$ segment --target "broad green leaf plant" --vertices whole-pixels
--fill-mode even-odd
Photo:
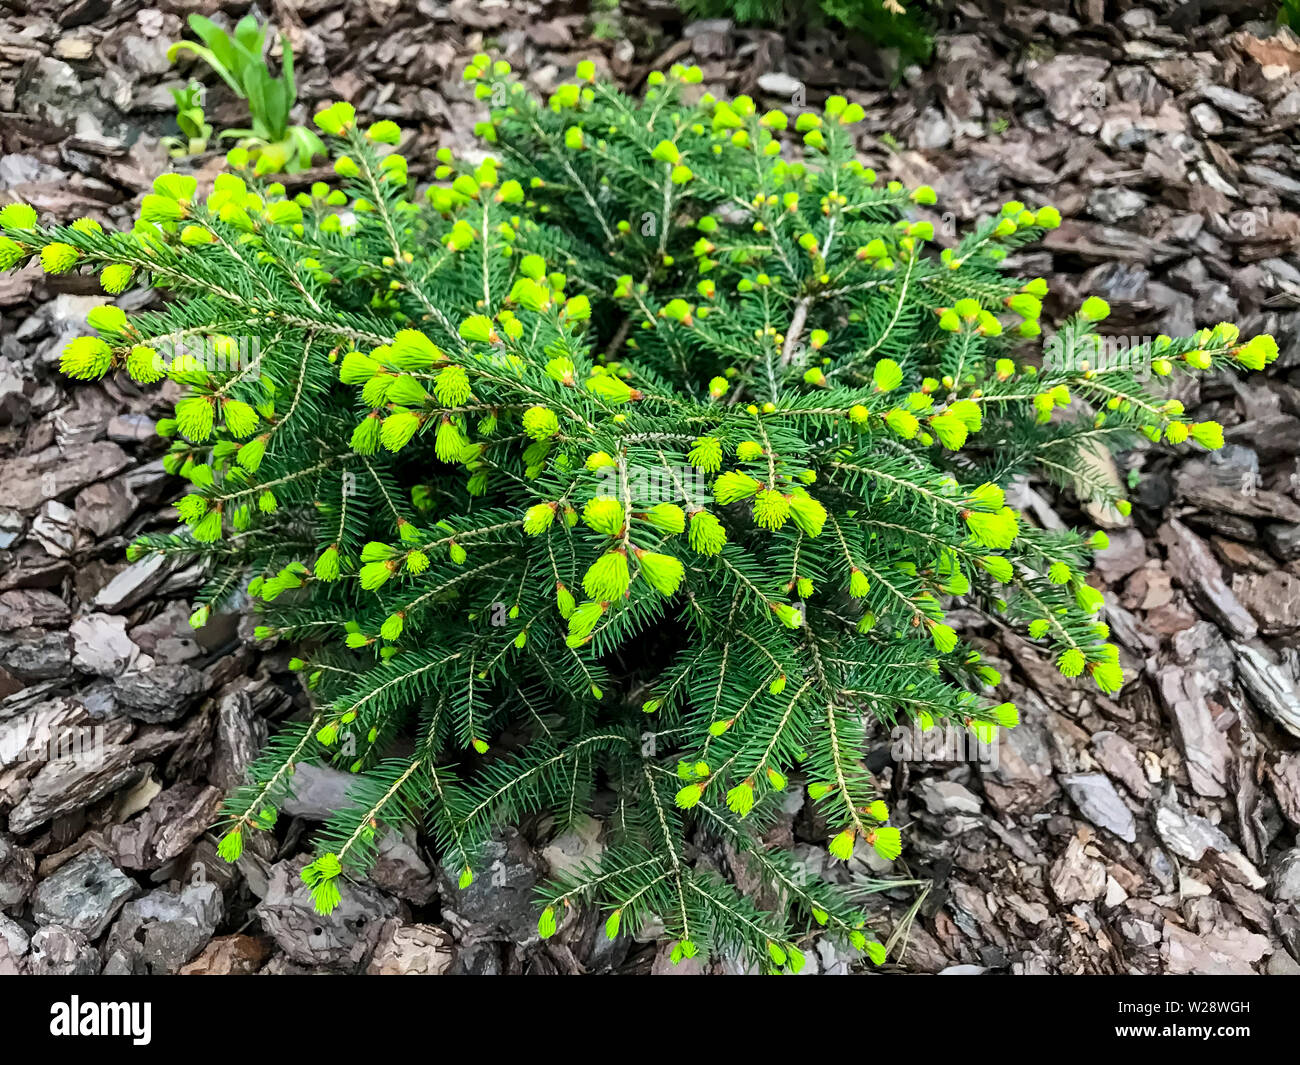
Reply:
[[[239,146],[249,150],[256,174],[302,172],[310,167],[314,156],[326,151],[318,135],[307,127],[289,124],[296,97],[293,50],[287,38],[282,36],[281,76],[272,76],[265,57],[266,30],[252,14],[238,21],[232,35],[204,16],[191,13],[187,23],[204,44],[183,40],[172,45],[167,54],[172,63],[183,53],[190,53],[207,64],[250,109],[251,127],[221,131],[220,138],[236,138]],[[194,100],[177,98],[177,121],[192,144],[195,136],[185,126],[194,124]],[[209,125],[204,144],[212,131]],[[202,110],[197,119],[202,123]]]
[[[192,81],[183,89],[171,89],[177,108],[176,119],[180,137],[164,137],[162,141],[172,158],[183,158],[190,155],[200,154],[206,150],[214,128],[207,122],[203,106],[203,86]]]
[[[25,204],[1,211],[0,265],[38,259],[49,273],[96,270],[110,296],[144,283],[169,293],[162,310],[129,314],[108,302],[90,316],[95,333],[68,343],[62,368],[80,380],[123,371],[143,384],[169,377],[185,390],[159,431],[172,438],[166,468],[188,481],[177,534],[146,536],[133,548],[207,563],[193,625],[248,594],[259,617],[258,639],[292,644],[313,708],[274,736],[229,804],[220,853],[236,860],[251,834],[272,831],[300,764],[323,761],[356,775],[349,802],[322,831],[303,877],[328,913],[394,826],[419,825],[462,888],[474,880],[493,828],[545,810],[558,826],[597,811],[605,828],[600,858],[545,885],[538,900],[540,935],[554,935],[575,907],[599,907],[610,937],[661,925],[676,958],[727,954],[766,971],[799,972],[809,944],[822,935],[879,963],[885,954],[862,912],[854,864],[825,876],[765,835],[793,801],[814,804],[833,868],[867,849],[895,860],[905,841],[864,760],[872,729],[901,722],[995,734],[1018,723],[1016,706],[993,693],[1002,680],[949,622],[953,602],[1005,617],[1037,640],[1065,674],[1117,693],[1124,677],[1087,570],[1105,534],[1037,529],[1005,502],[1013,477],[1037,474],[1126,512],[1128,505],[1095,471],[1095,448],[1149,439],[1217,448],[1223,433],[1161,394],[1162,377],[1267,364],[1277,345],[1222,323],[1186,339],[1156,338],[1115,361],[1096,330],[1109,308],[1092,297],[1038,350],[1043,280],[1006,277],[1003,258],[1060,222],[1055,209],[1012,203],[942,251],[919,213],[935,193],[882,180],[856,160],[851,131],[863,109],[838,97],[798,117],[700,93],[698,67],[656,74],[638,101],[597,80],[589,62],[545,101],[529,95],[503,64],[479,56],[465,73],[490,111],[476,129],[492,154],[475,166],[443,149],[431,187],[412,182],[394,122],[363,125],[343,102],[316,114],[340,180],[294,197],[259,179],[239,149],[209,192],[184,175],[159,176],[133,231],[109,234],[89,220],[45,228]],[[721,853],[736,854],[762,895],[741,889]]]

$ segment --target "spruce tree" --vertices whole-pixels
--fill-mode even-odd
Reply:
[[[953,599],[1006,617],[1044,645],[1064,673],[1116,693],[1124,679],[1087,569],[1105,534],[1035,529],[1004,502],[1015,476],[1042,475],[1082,498],[1128,511],[1095,462],[1098,449],[1150,440],[1220,447],[1219,426],[1193,420],[1157,386],[1169,374],[1260,367],[1277,356],[1269,336],[1243,341],[1231,324],[1143,344],[1115,360],[1096,330],[1109,308],[1092,297],[1037,351],[1044,282],[1006,277],[1002,260],[1061,220],[1054,208],[1011,203],[942,252],[914,208],[935,202],[933,190],[884,182],[855,159],[851,130],[863,109],[833,96],[821,114],[760,113],[752,100],[700,97],[698,67],[653,75],[641,101],[596,80],[589,62],[544,102],[529,95],[502,64],[480,55],[465,73],[490,111],[477,129],[491,155],[474,164],[440,150],[435,184],[417,190],[390,120],[364,127],[342,102],[317,114],[340,180],[295,196],[255,175],[239,149],[206,196],[189,175],[160,175],[131,232],[109,233],[90,220],[44,228],[25,204],[0,210],[0,266],[38,258],[49,273],[95,269],[110,296],[142,282],[168,295],[162,309],[129,315],[106,303],[62,356],[65,373],[84,380],[123,370],[138,382],[179,382],[166,468],[190,482],[176,505],[184,527],[131,547],[207,563],[193,625],[247,597],[259,616],[258,639],[288,641],[311,698],[311,715],[277,732],[229,803],[220,853],[236,860],[249,833],[272,830],[299,764],[322,761],[356,774],[348,805],[321,832],[304,876],[322,913],[332,910],[390,827],[413,823],[431,836],[452,878],[467,887],[494,826],[547,810],[560,825],[599,807],[607,841],[599,862],[547,884],[537,902],[544,937],[577,905],[599,906],[611,937],[660,920],[675,957],[728,952],[769,971],[798,971],[816,934],[883,960],[853,891],[816,875],[763,836],[794,792],[815,804],[836,860],[866,846],[892,860],[903,843],[863,761],[870,728],[899,722],[970,729],[987,739],[1017,723],[1016,706],[989,697],[1001,679],[945,620]],[[724,842],[780,902],[764,907],[699,855]],[[781,144],[803,140],[798,162]]]

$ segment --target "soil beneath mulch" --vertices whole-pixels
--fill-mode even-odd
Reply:
[[[1300,973],[1300,310],[1300,41],[1267,23],[1272,4],[1081,0],[1020,6],[955,4],[928,70],[909,70],[891,87],[889,55],[819,30],[785,36],[719,21],[688,24],[663,0],[592,12],[583,3],[300,0],[270,11],[296,48],[302,116],[339,97],[418,132],[410,172],[430,174],[438,145],[466,148],[480,110],[459,74],[466,57],[484,48],[501,54],[545,92],[586,59],[633,89],[651,68],[698,61],[710,92],[750,92],[772,107],[843,91],[867,107],[861,156],[884,175],[937,188],[939,241],[1011,198],[1057,204],[1067,221],[1014,266],[1053,283],[1047,314],[1065,315],[1089,292],[1110,300],[1116,336],[1178,335],[1224,320],[1277,336],[1283,354],[1267,376],[1204,381],[1178,394],[1195,416],[1223,421],[1229,445],[1214,455],[1143,446],[1101,472],[1132,483],[1136,507],[1097,564],[1129,682],[1114,700],[1063,680],[1035,646],[974,611],[958,611],[967,635],[1000,670],[1023,718],[994,751],[935,751],[920,738],[881,731],[866,756],[906,831],[903,857],[886,871],[869,851],[831,871],[821,829],[796,795],[776,833],[816,871],[861,882],[903,876],[897,887],[864,896],[894,971]],[[179,482],[163,473],[155,425],[174,397],[120,380],[74,386],[57,375],[59,350],[103,297],[94,278],[47,277],[32,269],[0,277],[0,972],[695,972],[694,960],[673,968],[652,938],[605,941],[597,914],[578,915],[547,943],[537,941],[531,895],[537,879],[602,850],[597,820],[557,838],[544,821],[501,834],[484,877],[463,893],[444,880],[423,836],[389,836],[376,869],[329,919],[316,916],[297,876],[311,831],[340,802],[348,777],[304,766],[280,827],[230,868],[217,859],[208,826],[268,732],[306,706],[283,649],[255,644],[249,620],[224,615],[196,633],[186,622],[200,573],[153,559],[127,564],[123,547],[141,531],[170,529]],[[22,199],[59,222],[85,215],[126,227],[153,175],[173,165],[211,175],[216,155],[170,163],[158,138],[174,132],[171,88],[184,84],[165,56],[189,12],[243,14],[242,5],[34,0],[0,16],[0,203]],[[1096,521],[1047,484],[1022,483],[1014,501],[1043,526]],[[208,113],[217,128],[244,125],[239,103],[213,88]],[[817,942],[809,968],[839,974],[857,965]],[[705,847],[697,859],[745,875],[732,854]],[[131,311],[156,298],[140,290],[117,301]]]

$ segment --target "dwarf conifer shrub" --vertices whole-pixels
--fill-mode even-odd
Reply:
[[[881,961],[852,890],[814,874],[763,836],[791,794],[807,793],[836,860],[866,846],[894,859],[903,843],[863,761],[871,725],[916,720],[990,734],[1017,723],[1015,706],[990,695],[1000,680],[944,619],[953,597],[1022,625],[1068,674],[1116,692],[1122,673],[1086,571],[1105,535],[1037,530],[1005,504],[1004,486],[1030,472],[1122,509],[1128,506],[1096,471],[1096,449],[1136,437],[1219,447],[1220,427],[1190,419],[1146,377],[1267,363],[1277,346],[1224,324],[1180,340],[1160,338],[1113,360],[1095,330],[1108,308],[1092,298],[1037,352],[1043,281],[1006,278],[1002,258],[1060,220],[1053,208],[1011,204],[941,253],[915,210],[935,194],[883,182],[855,160],[850,131],[862,109],[833,97],[822,114],[759,113],[751,100],[698,98],[698,68],[654,76],[641,102],[594,80],[589,63],[545,102],[532,98],[501,65],[480,56],[466,73],[491,111],[478,128],[493,154],[474,165],[442,151],[433,187],[414,187],[392,121],[363,127],[344,103],[317,114],[341,181],[294,197],[255,178],[239,150],[206,196],[189,176],[161,175],[132,232],[108,233],[87,221],[46,229],[23,204],[0,211],[5,266],[36,255],[49,272],[97,269],[109,294],[146,282],[171,296],[162,310],[128,315],[106,304],[64,354],[64,371],[80,379],[122,370],[137,380],[180,383],[166,468],[190,481],[176,535],[146,537],[132,550],[205,559],[210,571],[192,623],[248,595],[263,639],[291,642],[314,709],[275,735],[230,803],[220,852],[235,860],[250,833],[272,829],[298,764],[319,759],[355,773],[351,802],[323,831],[305,877],[324,913],[368,866],[387,827],[415,822],[434,838],[450,874],[467,887],[494,825],[546,810],[561,823],[596,809],[607,833],[600,861],[547,885],[538,903],[543,937],[577,904],[601,907],[611,937],[657,917],[679,956],[731,951],[768,970],[799,970],[809,936],[826,934]],[[778,902],[759,905],[712,856],[725,850]],[[781,153],[781,133],[805,146],[799,163]]]

